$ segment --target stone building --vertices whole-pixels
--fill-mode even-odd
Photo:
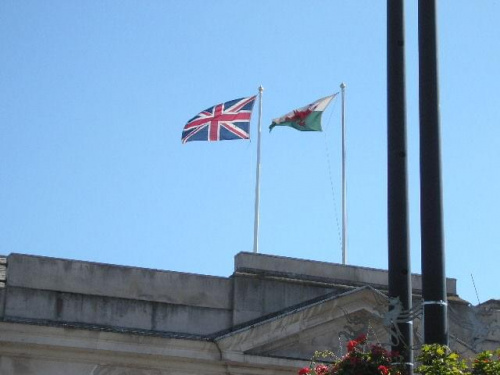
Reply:
[[[244,374],[248,375],[293,374],[306,364],[315,350],[329,349],[341,355],[345,341],[362,332],[368,332],[371,340],[386,343],[390,342],[390,324],[394,317],[387,312],[390,302],[384,294],[387,290],[387,271],[374,269],[250,253],[240,253],[235,256],[235,272],[227,278],[16,254],[1,258],[0,283],[0,374],[47,375],[101,375]],[[456,294],[456,279],[447,279],[451,346],[466,355],[500,346],[500,301],[494,300],[473,307]],[[415,308],[407,315],[414,323],[416,348],[421,344],[421,276],[412,275]]]

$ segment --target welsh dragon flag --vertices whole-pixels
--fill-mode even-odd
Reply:
[[[322,113],[337,94],[335,94],[318,100],[308,105],[295,110],[279,118],[273,120],[271,125],[269,127],[270,131],[276,126],[289,126],[301,131],[322,131],[321,120]]]

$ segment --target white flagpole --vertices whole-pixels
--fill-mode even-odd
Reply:
[[[346,191],[345,162],[346,157],[345,136],[345,90],[346,86],[345,83],[341,83],[340,87],[342,91],[342,264],[347,265],[347,222],[346,199]]]
[[[258,244],[259,222],[259,213],[260,191],[260,165],[261,143],[261,129],[262,107],[262,94],[264,90],[263,86],[259,86],[259,110],[258,127],[257,150],[256,175],[255,198],[255,209],[254,232],[254,239],[253,252],[258,254]]]

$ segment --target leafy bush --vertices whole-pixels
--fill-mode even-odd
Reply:
[[[398,353],[390,352],[379,345],[369,345],[365,334],[347,343],[347,354],[340,357],[329,351],[316,352],[309,366],[299,370],[299,375],[405,375],[407,370],[400,364],[404,362],[403,358]],[[468,362],[460,357],[460,355],[452,351],[446,346],[433,344],[422,346],[421,353],[417,358],[418,365],[415,370],[415,374],[428,375],[500,375],[500,349],[494,351],[485,351],[477,355],[468,367]]]
[[[467,366],[464,360],[457,354],[451,351],[448,347],[436,344],[424,345],[420,354],[417,359],[420,364],[415,371],[416,373],[424,375],[459,375],[466,374]]]
[[[473,362],[472,365],[472,371],[471,371],[473,375],[500,375],[500,348],[494,352],[490,351],[486,351],[479,354]]]
[[[299,375],[404,375],[403,367],[394,363],[401,362],[401,358],[399,353],[390,352],[379,345],[368,345],[366,335],[363,335],[347,343],[347,354],[338,358],[331,352],[327,351],[321,352],[316,352],[314,357],[309,367],[305,367],[299,371]],[[316,361],[320,358],[329,358],[334,358],[334,362],[327,364],[323,363],[317,364]]]

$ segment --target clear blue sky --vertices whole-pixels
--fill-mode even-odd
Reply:
[[[0,10],[0,254],[15,252],[224,276],[232,274],[234,254],[252,250],[257,110],[252,119],[252,141],[194,142],[182,145],[180,139],[184,123],[200,111],[219,102],[256,94],[259,85],[264,85],[262,151],[260,248],[263,253],[341,263],[341,251],[339,230],[341,193],[340,176],[340,101],[333,102],[324,114],[324,133],[303,133],[287,128],[276,128],[270,135],[266,130],[272,119],[339,90],[342,80],[347,83],[347,167],[349,234],[348,264],[387,269],[386,116],[386,2],[369,0],[347,1],[201,1],[2,0]],[[447,276],[457,278],[459,295],[477,304],[471,277],[473,273],[481,302],[500,297],[498,290],[500,187],[500,102],[499,97],[500,37],[500,2],[496,0],[439,0],[440,83],[444,212]],[[420,273],[418,126],[417,1],[406,2],[408,134],[412,272]]]

